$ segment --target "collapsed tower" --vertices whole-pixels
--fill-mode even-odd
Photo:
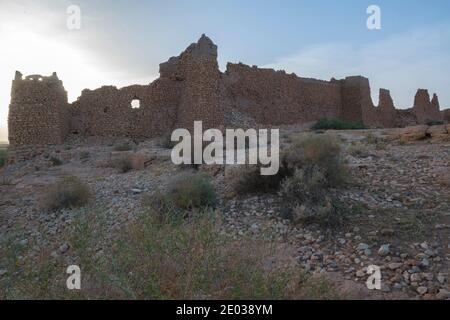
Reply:
[[[16,71],[15,78],[12,83],[11,98],[11,102],[9,108],[8,122],[9,142],[11,146],[59,144],[63,143],[67,133],[68,127],[68,104],[67,93],[64,88],[62,82],[55,73],[48,77],[37,75],[31,75],[24,78],[20,72]]]

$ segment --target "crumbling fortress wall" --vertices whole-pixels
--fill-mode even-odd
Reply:
[[[204,34],[198,42],[191,45],[177,57],[173,57],[160,65],[160,78],[148,85],[133,85],[119,89],[112,86],[105,86],[95,90],[84,90],[76,102],[68,104],[66,91],[55,73],[49,77],[35,75],[24,78],[18,71],[12,85],[11,102],[9,110],[9,139],[11,147],[34,145],[61,144],[69,133],[84,136],[109,136],[147,138],[163,134],[177,128],[192,128],[194,120],[202,120],[204,128],[245,127],[245,123],[257,125],[273,126],[313,122],[326,117],[335,117],[354,122],[361,122],[370,127],[387,127],[402,126],[449,118],[447,113],[440,111],[437,94],[431,100],[427,91],[419,88],[412,108],[407,110],[397,110],[388,90],[380,89],[379,106],[374,106],[371,98],[369,80],[361,76],[348,77],[344,79],[326,81],[304,78],[286,72],[229,63],[225,72],[221,74],[217,61],[217,46]]]

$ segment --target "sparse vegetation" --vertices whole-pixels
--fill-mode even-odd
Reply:
[[[52,166],[59,166],[63,164],[62,160],[57,157],[53,156],[52,155],[49,159],[50,162]]]
[[[91,196],[91,193],[88,186],[84,183],[78,178],[73,176],[63,177],[60,181],[50,186],[49,186],[42,198],[42,206],[47,209],[52,210],[56,210],[64,208],[71,208],[82,207],[87,204]]]
[[[80,158],[81,160],[85,160],[90,158],[90,152],[88,151],[82,151],[80,154]]]
[[[323,118],[318,121],[312,128],[312,130],[355,130],[366,129],[366,128],[362,123],[354,122],[349,122],[336,118]]]
[[[292,142],[282,153],[281,167],[277,175],[271,176],[261,176],[259,166],[253,166],[243,167],[230,172],[228,178],[236,194],[266,192],[275,192],[279,189],[279,193],[288,205],[286,217],[296,221],[307,221],[311,220],[334,225],[342,221],[344,209],[342,203],[329,190],[341,186],[347,181],[348,172],[341,155],[341,148],[339,142],[333,137],[326,135],[304,135],[293,137]]]
[[[370,156],[370,153],[366,145],[365,145],[361,143],[356,143],[354,144],[353,144],[348,147],[348,153],[357,158],[366,158]]]
[[[131,155],[124,155],[120,157],[111,161],[113,162],[111,163],[114,168],[118,169],[120,173],[126,173],[132,170],[133,168],[133,164]]]
[[[261,193],[267,193],[276,191],[279,187],[281,182],[285,175],[284,173],[284,169],[280,168],[281,172],[275,175],[262,176],[260,172],[260,166],[256,165],[250,166],[241,166],[233,170],[228,171],[228,175],[227,178],[232,187],[236,194],[240,195],[244,194]]]
[[[431,126],[442,125],[446,123],[444,121],[434,120],[427,120],[426,123],[426,125]]]
[[[312,167],[317,166],[325,176],[326,184],[329,187],[335,187],[344,183],[347,176],[347,170],[342,159],[340,146],[337,140],[327,135],[307,135],[294,137],[291,144],[286,147],[281,153],[281,162],[279,171],[276,175],[270,176],[262,176],[260,173],[260,165],[248,166],[243,166],[230,172],[228,179],[234,190],[238,194],[274,192],[279,189],[281,182],[285,179],[293,176],[298,169],[309,171]]]
[[[172,149],[177,143],[178,142],[171,141],[171,132],[166,132],[159,137],[157,141],[158,146],[159,146],[166,149]]]
[[[283,161],[289,172],[294,172],[288,175],[282,182],[280,190],[280,194],[290,205],[291,214],[290,218],[295,221],[311,221],[320,222],[327,225],[334,225],[339,223],[343,217],[343,206],[336,196],[329,192],[330,188],[334,188],[343,185],[347,178],[347,169],[343,162],[341,155],[341,149],[339,143],[334,138],[324,135],[310,135],[300,137],[295,140],[285,154]]]
[[[336,187],[342,185],[346,180],[348,172],[341,155],[341,148],[338,140],[331,136],[325,135],[302,135],[293,140],[292,144],[284,153],[283,164],[288,172],[288,176],[292,176],[297,168],[307,171],[311,170],[315,166],[319,168],[324,176],[327,187]]]
[[[128,142],[123,142],[125,143],[116,144],[114,147],[114,151],[123,152],[127,151],[131,151],[132,149],[132,147],[130,143]]]
[[[18,270],[13,277],[12,272],[0,278],[0,297],[6,299],[23,298],[56,299],[222,299],[322,299],[339,298],[326,278],[310,277],[295,264],[283,247],[276,246],[270,241],[243,238],[236,240],[219,232],[219,219],[214,211],[202,210],[186,219],[180,219],[169,214],[162,214],[168,218],[162,221],[154,214],[146,210],[137,216],[137,220],[120,231],[118,238],[104,249],[104,254],[95,256],[91,247],[106,235],[102,231],[104,213],[94,208],[80,211],[68,237],[70,250],[78,257],[83,269],[84,288],[80,291],[70,291],[65,289],[65,278],[60,277],[63,261],[55,260],[44,250],[38,254],[39,260],[35,262],[28,258],[17,260],[19,254],[26,257],[26,248],[17,246],[14,241],[1,240],[6,253],[0,257],[0,262],[10,270]]]
[[[211,183],[210,179],[207,175],[203,174],[183,173],[172,180],[169,184],[168,189],[168,193],[171,199],[177,207],[184,209],[188,209],[208,207],[214,205],[216,198],[214,188]]]

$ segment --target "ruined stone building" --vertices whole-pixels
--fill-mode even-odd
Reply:
[[[13,81],[8,122],[10,146],[61,144],[70,133],[85,136],[109,136],[147,138],[163,134],[177,128],[190,128],[195,120],[202,120],[205,128],[245,127],[250,126],[274,126],[314,122],[328,116],[354,122],[361,122],[370,127],[390,127],[401,126],[448,118],[448,113],[440,112],[438,99],[435,94],[431,100],[427,90],[418,89],[412,109],[397,110],[388,90],[380,89],[379,107],[373,105],[370,93],[369,79],[359,76],[354,76],[339,80],[325,81],[305,78],[279,71],[229,63],[225,72],[220,72],[217,60],[217,46],[207,37],[203,35],[198,42],[191,45],[178,57],[173,57],[160,65],[160,77],[149,85],[133,85],[119,89],[112,86],[105,86],[95,90],[84,90],[78,99],[70,105],[62,82],[55,73],[49,77],[36,75],[24,77],[17,71]]]

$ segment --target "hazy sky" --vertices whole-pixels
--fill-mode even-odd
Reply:
[[[55,70],[63,81],[71,102],[78,96],[83,88],[94,88],[110,84],[121,86],[135,83],[146,84],[158,77],[158,64],[178,54],[205,32],[219,47],[219,60],[222,71],[228,61],[284,69],[300,76],[327,79],[361,74],[370,78],[373,98],[376,104],[378,88],[383,87],[390,89],[397,107],[411,107],[416,88],[427,88],[439,94],[442,107],[450,106],[450,0],[421,1],[417,0],[370,0],[323,1],[277,0],[183,0],[154,1],[130,0],[76,0],[72,1],[58,0],[0,0],[0,140],[6,140],[7,111],[10,98],[10,89],[15,69],[23,73],[49,75]],[[367,8],[371,3],[381,7],[382,30],[370,31],[366,28]],[[70,4],[78,5],[81,10],[81,30],[70,30],[66,27],[67,9]]]

